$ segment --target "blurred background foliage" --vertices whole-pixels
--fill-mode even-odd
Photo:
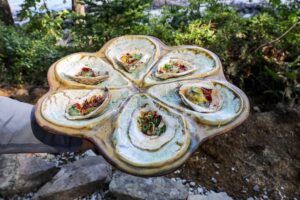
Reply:
[[[6,25],[0,22],[0,81],[12,84],[24,83],[29,84],[46,84],[46,74],[50,65],[60,58],[73,52],[84,51],[92,52],[99,50],[106,41],[118,36],[128,34],[140,34],[151,35],[159,38],[168,45],[194,44],[204,47],[214,52],[221,58],[226,76],[232,82],[241,88],[251,97],[264,105],[266,109],[279,102],[292,104],[299,103],[300,87],[299,83],[300,77],[300,6],[298,1],[292,1],[286,5],[277,0],[270,1],[270,6],[262,7],[259,12],[249,17],[242,17],[233,6],[222,4],[215,0],[190,0],[189,6],[164,6],[160,15],[154,15],[150,13],[153,0],[120,0],[116,1],[104,0],[86,0],[78,2],[85,5],[86,11],[83,16],[75,12],[66,10],[57,12],[50,11],[45,4],[41,4],[41,0],[25,0],[19,17],[30,21],[21,26]],[[38,3],[43,12],[36,13],[33,8],[37,7]],[[206,9],[199,9],[199,5],[206,5]]]

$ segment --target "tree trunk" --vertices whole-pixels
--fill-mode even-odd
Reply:
[[[12,15],[8,2],[8,0],[0,0],[0,20],[2,21],[7,25],[14,25],[14,23]]]
[[[83,16],[85,15],[85,6],[79,2],[81,1],[79,0],[72,0],[72,10],[76,13]]]

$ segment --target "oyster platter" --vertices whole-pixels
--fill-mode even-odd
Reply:
[[[94,143],[106,160],[119,169],[128,173],[141,176],[156,176],[172,172],[183,164],[202,142],[217,135],[228,131],[238,126],[249,116],[249,102],[247,96],[238,88],[226,80],[223,71],[221,62],[215,54],[203,48],[195,46],[167,46],[158,39],[150,36],[136,35],[129,35],[112,39],[108,42],[96,53],[75,53],[60,59],[50,67],[48,72],[49,92],[40,98],[36,106],[36,118],[40,126],[52,133],[85,138]]]

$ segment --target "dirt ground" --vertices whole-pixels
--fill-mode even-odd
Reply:
[[[210,190],[224,191],[234,198],[239,199],[246,199],[250,197],[256,197],[260,199],[299,199],[300,195],[300,106],[291,108],[278,104],[272,111],[264,112],[252,111],[250,117],[240,126],[234,130],[205,142],[199,148],[182,168],[176,173],[170,174],[169,177],[177,177],[194,181]],[[8,96],[24,102],[34,103],[49,89],[46,87],[22,86],[14,86],[0,85],[0,96]]]
[[[300,195],[300,107],[293,109],[278,105],[273,111],[258,113],[251,113],[250,117],[240,126],[234,130],[205,142],[200,147],[182,168],[179,175],[183,178],[193,180],[211,190],[226,191],[229,195],[238,199],[246,199],[250,197],[258,197],[262,199],[299,199]],[[179,176],[174,174],[171,176]]]

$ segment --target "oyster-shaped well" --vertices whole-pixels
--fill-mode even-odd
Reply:
[[[191,63],[182,59],[179,59],[173,58],[171,59],[161,63],[160,64],[157,68],[156,73],[155,71],[155,76],[162,79],[168,79],[174,77],[178,77],[186,75],[191,73],[195,71],[197,68]]]
[[[157,62],[152,70],[145,76],[144,81],[144,85],[147,86],[175,81],[185,80],[195,78],[199,78],[208,76],[218,72],[221,67],[220,59],[213,53],[203,48],[194,46],[179,46],[170,51],[166,54]]]
[[[104,88],[106,87],[110,89],[125,87],[130,85],[130,82],[117,71],[107,62],[93,54],[89,53],[77,53],[66,57],[57,62],[55,66],[55,74],[58,80],[63,83],[68,87],[99,88]]]
[[[234,88],[228,83],[221,81],[205,81],[196,79],[191,81],[185,81],[175,82],[153,86],[148,89],[148,93],[155,97],[167,105],[193,116],[202,123],[210,125],[223,125],[228,123],[235,119],[242,111],[244,107],[244,103],[242,98],[240,95],[241,91],[237,88]]]
[[[106,57],[110,60],[114,67],[132,81],[138,85],[142,83],[142,79],[151,68],[156,61],[157,61],[160,54],[160,50],[157,42],[150,37],[146,36],[132,35],[124,36],[116,38],[109,42],[108,46],[106,48],[105,53]]]
[[[127,88],[122,88],[118,89],[110,89],[109,92],[111,99],[108,106],[101,113],[89,118],[82,119],[78,120],[70,119],[66,117],[66,111],[69,106],[73,104],[89,95],[91,95],[94,93],[90,93],[94,90],[80,89],[71,89],[61,90],[53,93],[43,100],[41,108],[43,118],[55,125],[62,127],[68,127],[73,129],[92,128],[100,124],[102,124],[108,119],[109,119],[116,114],[127,99],[132,95],[132,91]],[[98,90],[102,96],[104,91],[100,91]],[[105,103],[109,100],[107,99]]]
[[[116,154],[123,160],[131,165],[149,167],[164,165],[166,162],[170,162],[179,158],[185,153],[189,146],[190,142],[190,135],[187,129],[185,120],[177,113],[155,101],[147,95],[143,94],[139,94],[132,97],[121,112],[117,121],[116,128],[113,134],[113,140],[115,147]]]
[[[70,102],[65,111],[65,115],[67,119],[73,120],[77,120],[90,118],[94,117],[98,115],[104,111],[108,105],[111,97],[109,92],[108,89],[102,90],[98,89],[94,89],[96,90],[93,90],[85,96],[79,99],[76,99]]]

